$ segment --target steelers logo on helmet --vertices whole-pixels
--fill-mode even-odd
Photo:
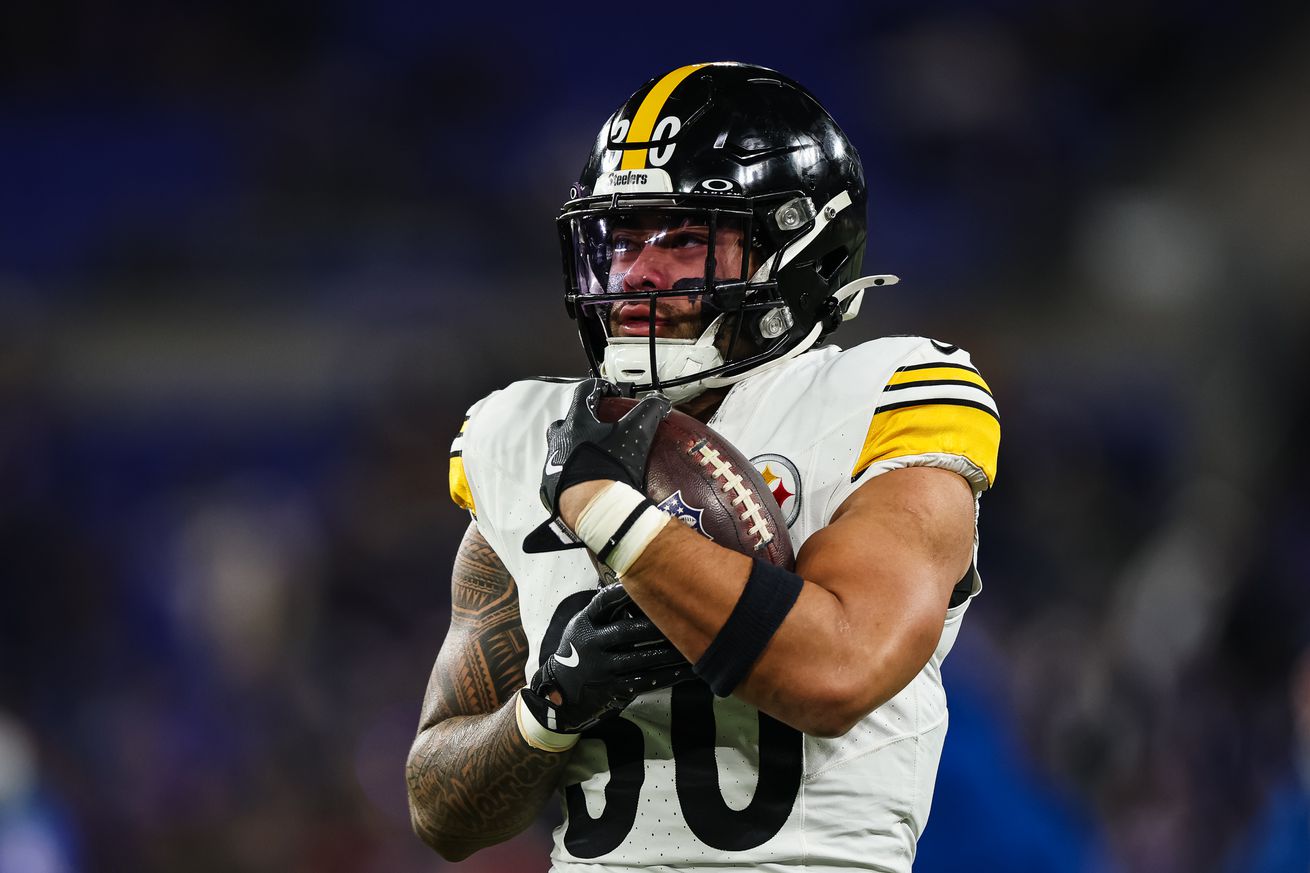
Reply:
[[[751,458],[750,462],[760,474],[769,490],[778,504],[787,526],[791,527],[800,514],[802,502],[802,485],[799,472],[795,464],[789,459],[779,454],[765,453]]]
[[[895,277],[859,278],[866,233],[864,174],[855,148],[817,100],[796,82],[764,67],[735,63],[685,65],[650,81],[629,98],[601,127],[587,162],[558,219],[568,306],[594,373],[624,386],[633,395],[659,390],[675,402],[733,382],[812,347],[858,309],[859,296],[872,284],[893,284]]]

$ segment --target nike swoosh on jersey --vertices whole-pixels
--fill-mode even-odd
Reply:
[[[556,660],[558,664],[567,667],[576,667],[580,662],[579,655],[570,642],[569,647],[569,653],[566,655],[556,655]]]

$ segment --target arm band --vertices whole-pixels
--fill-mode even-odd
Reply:
[[[744,589],[729,617],[693,668],[694,672],[707,683],[718,697],[729,696],[750,671],[798,598],[804,582],[799,575],[756,558]]]
[[[598,558],[621,577],[641,555],[649,544],[671,519],[669,515],[658,509],[645,495],[623,482],[614,481],[596,494],[578,516],[575,533]]]

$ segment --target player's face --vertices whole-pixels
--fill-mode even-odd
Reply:
[[[610,291],[627,292],[678,290],[679,284],[703,287],[710,236],[709,227],[703,222],[690,219],[679,222],[635,221],[615,226],[611,233]],[[664,338],[695,339],[703,330],[700,296],[660,298],[655,304],[655,335]],[[715,277],[723,279],[742,278],[743,234],[739,227],[718,227],[714,235]],[[641,300],[614,303],[609,312],[609,329],[614,336],[647,336],[650,332],[650,301]]]

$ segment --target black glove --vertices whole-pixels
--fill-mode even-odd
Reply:
[[[605,718],[618,713],[642,692],[666,687],[694,677],[690,664],[644,614],[637,609],[620,583],[601,588],[590,602],[566,624],[558,650],[546,659],[522,694],[530,712],[542,726],[558,733],[579,733]],[[549,697],[552,691],[559,691],[562,703],[554,704]]]
[[[644,490],[643,483],[646,461],[659,424],[672,408],[667,398],[657,395],[647,396],[616,423],[600,422],[594,413],[598,404],[605,396],[618,396],[618,390],[613,384],[597,379],[585,379],[578,385],[565,418],[552,423],[547,430],[547,452],[540,492],[542,503],[557,518],[559,494],[573,484],[600,479],[611,479],[625,482],[640,491]]]

